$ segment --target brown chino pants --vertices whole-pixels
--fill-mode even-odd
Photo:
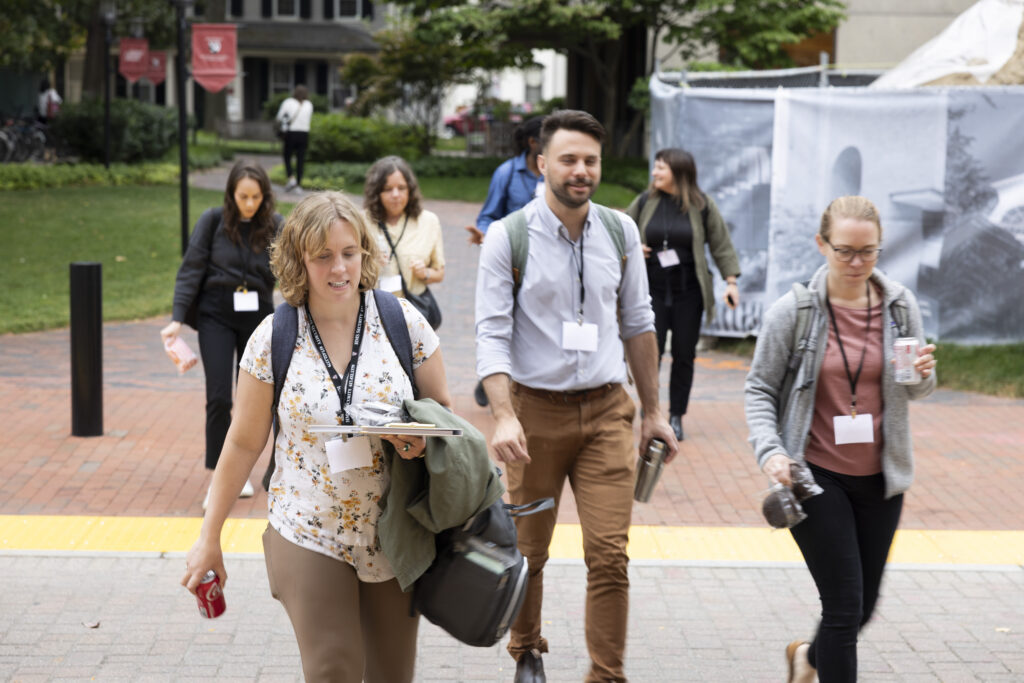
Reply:
[[[282,603],[292,623],[299,646],[304,676],[306,682],[357,683],[400,683],[413,681],[419,616],[410,617],[411,593],[403,593],[396,579],[378,583],[360,582],[353,567],[342,561],[301,547],[288,541],[269,525],[262,538],[272,595]]]
[[[587,579],[585,634],[592,665],[586,681],[626,681],[623,668],[627,624],[629,588],[627,546],[632,507],[632,495],[636,454],[632,425],[636,406],[621,385],[616,385],[598,397],[582,399],[552,392],[547,393],[512,384],[512,403],[526,436],[531,463],[507,466],[511,502],[519,504],[550,496],[556,500],[556,509],[517,519],[519,547],[529,563],[529,581],[523,608],[512,627],[508,651],[516,659],[533,648],[547,653],[547,642],[541,635],[543,574],[557,515],[557,507],[567,476],[573,491],[582,530]]]

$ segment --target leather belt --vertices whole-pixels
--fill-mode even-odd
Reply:
[[[514,382],[512,382],[513,391],[548,400],[555,403],[580,403],[598,399],[606,395],[620,386],[616,383],[608,383],[594,388],[570,391],[557,391],[533,388]]]

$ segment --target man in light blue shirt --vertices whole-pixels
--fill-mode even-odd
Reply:
[[[504,219],[491,224],[482,248],[476,292],[477,369],[487,393],[496,422],[491,444],[495,456],[506,464],[511,502],[522,503],[549,496],[558,501],[568,476],[580,518],[588,577],[586,608],[586,638],[592,665],[586,681],[622,681],[629,593],[627,546],[636,455],[632,425],[637,407],[622,386],[627,380],[627,363],[632,371],[643,410],[640,450],[654,437],[666,442],[669,461],[677,452],[677,442],[659,407],[655,330],[638,230],[634,222],[621,213],[605,214],[620,226],[604,226],[600,209],[589,201],[600,180],[604,129],[589,113],[563,110],[545,118],[538,165],[545,178],[545,193],[524,208],[529,247],[518,293],[514,294],[513,255]],[[558,510],[518,519],[519,546],[529,563],[529,583],[522,611],[512,627],[508,651],[517,661],[516,682],[545,681],[541,656],[548,648],[540,630],[543,572]],[[610,230],[622,230],[626,257],[624,264]]]

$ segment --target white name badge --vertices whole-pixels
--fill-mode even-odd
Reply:
[[[254,291],[234,291],[234,309],[236,312],[259,311],[258,293]]]
[[[389,276],[382,276],[380,279],[380,289],[387,292],[391,292],[400,291],[402,288],[402,281],[400,275],[393,275]]]
[[[373,461],[368,437],[350,437],[346,439],[338,438],[328,440],[325,445],[331,473],[337,473],[356,468],[370,467]]]
[[[678,253],[673,249],[666,249],[668,250],[659,251],[657,255],[660,263],[661,267],[666,268],[680,264]]]
[[[862,413],[854,417],[847,415],[835,416],[833,419],[836,445],[859,443],[873,443],[873,419],[871,414]]]
[[[563,321],[563,328],[562,348],[566,350],[571,350],[593,352],[597,350],[598,340],[598,328],[596,324],[588,323],[579,323],[575,321]]]

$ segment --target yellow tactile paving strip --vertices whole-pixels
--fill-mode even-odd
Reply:
[[[126,553],[179,553],[187,551],[198,534],[201,522],[199,518],[52,516],[0,516],[0,551],[70,551]],[[764,528],[635,526],[631,528],[630,557],[635,560],[702,561],[717,562],[799,562],[801,557],[789,534]],[[922,564],[1024,565],[1024,531],[977,531],[899,530],[890,558],[893,563]],[[222,534],[225,551],[231,553],[262,553],[261,538],[267,521],[258,519],[228,519]],[[556,559],[578,559],[582,557],[580,526],[561,523],[557,526],[550,556]]]

